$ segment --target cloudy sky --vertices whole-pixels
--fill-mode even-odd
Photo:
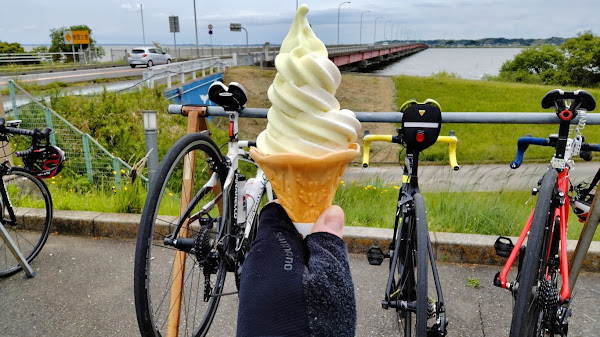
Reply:
[[[308,18],[317,36],[327,44],[336,44],[338,37],[338,8],[340,8],[340,43],[372,43],[376,32],[376,40],[391,39],[476,39],[488,37],[527,38],[571,37],[588,30],[600,35],[600,23],[597,17],[600,12],[600,0],[472,0],[353,0],[340,6],[343,1],[333,0],[308,0],[299,2],[310,7]],[[177,44],[195,44],[194,15],[194,0],[99,0],[1,0],[0,7],[3,15],[0,21],[0,41],[28,44],[49,44],[50,29],[86,23],[92,30],[92,37],[100,44],[141,44],[143,39],[141,13],[139,3],[143,4],[144,31],[146,43],[155,40],[167,45],[173,43],[173,34],[169,32],[168,16],[174,15],[179,17],[181,32],[177,34]],[[296,8],[296,0],[196,0],[199,45],[211,43],[206,25],[213,24],[212,44],[217,45],[226,44],[246,44],[245,32],[229,32],[229,22],[241,23],[247,30],[250,44],[281,43],[287,32]],[[362,35],[360,28],[362,14]]]

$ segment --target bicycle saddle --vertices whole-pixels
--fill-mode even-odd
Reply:
[[[212,84],[209,88],[208,92],[210,100],[216,104],[223,107],[225,111],[238,111],[246,104],[247,100],[246,92],[243,86],[236,82],[231,82],[228,87],[221,82],[217,81]]]
[[[596,104],[595,98],[589,93],[583,90],[571,91],[565,91],[558,89],[554,89],[545,94],[544,98],[542,100],[542,108],[546,109],[555,108],[561,111],[566,109],[565,100],[572,100],[571,108],[575,110],[580,108],[589,111],[595,110]]]

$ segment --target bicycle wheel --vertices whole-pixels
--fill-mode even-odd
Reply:
[[[409,306],[408,310],[401,308],[396,308],[399,329],[402,336],[425,336],[427,331],[428,285],[428,250],[427,246],[428,234],[424,201],[420,193],[414,194],[414,208],[403,220],[403,227],[400,234],[404,239],[399,242],[399,251],[396,264],[399,277],[393,293],[397,295],[395,299],[408,302]]]
[[[218,250],[226,251],[227,240],[220,240],[227,229],[220,228],[228,221],[221,221],[221,206],[223,182],[226,176],[224,158],[216,145],[209,137],[198,133],[187,135],[178,140],[165,156],[157,172],[148,194],[142,214],[136,249],[134,276],[134,288],[136,311],[139,327],[143,336],[167,336],[167,330],[178,332],[179,336],[205,336],[212,322],[223,291],[227,267]],[[193,239],[193,248],[189,254],[164,243],[165,239],[181,223],[187,223],[189,230],[187,237]],[[181,291],[174,287],[176,275],[181,275]],[[192,184],[182,184],[183,177],[188,178],[193,171],[193,180]],[[180,201],[186,196],[190,202]]]
[[[546,307],[543,302],[543,295],[540,291],[543,283],[548,282],[545,278],[545,267],[547,263],[547,253],[550,242],[550,232],[554,223],[553,215],[554,208],[553,204],[557,186],[557,172],[549,169],[543,177],[537,202],[535,208],[522,267],[517,276],[517,282],[518,288],[513,310],[510,336],[514,337],[523,336],[539,336],[545,328],[543,324]]]
[[[29,264],[37,256],[46,242],[48,237],[52,219],[52,200],[48,189],[45,183],[22,168],[14,167],[9,174],[3,176],[2,180],[8,194],[9,200],[0,199],[4,222],[11,220],[7,209],[11,206],[16,216],[16,223],[5,223],[4,226],[19,250]],[[0,239],[0,277],[7,277],[19,272],[22,268],[4,241]]]

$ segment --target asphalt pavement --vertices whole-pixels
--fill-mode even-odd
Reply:
[[[99,238],[59,235],[52,235],[40,254],[32,265],[38,276],[29,280],[23,272],[0,281],[0,336],[6,337],[27,336],[139,336],[133,299],[133,268],[135,241],[131,239]],[[437,262],[450,321],[449,336],[507,336],[512,305],[509,293],[492,285],[492,278],[500,267],[496,266]],[[380,305],[387,276],[385,263],[381,266],[369,266],[362,254],[350,254],[350,264],[355,285],[358,313],[357,336],[396,336],[395,312],[382,309]],[[583,272],[578,281],[575,298],[572,307],[574,314],[570,321],[570,336],[595,336],[600,329],[600,307],[597,302],[600,297],[600,274]],[[238,295],[233,295],[222,301],[210,334],[212,336],[234,336]],[[472,284],[480,283],[480,287],[467,286],[470,278]],[[229,273],[228,282],[234,278]]]

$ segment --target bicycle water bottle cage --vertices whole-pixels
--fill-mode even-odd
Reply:
[[[231,82],[228,87],[221,82],[217,81],[210,86],[208,91],[209,99],[216,104],[224,108],[225,111],[239,111],[247,103],[247,97],[245,89],[242,85],[236,82]]]
[[[589,93],[583,90],[571,91],[564,91],[559,89],[555,89],[547,92],[542,101],[542,106],[544,109],[555,108],[557,114],[561,120],[568,121],[576,117],[578,109],[584,109],[588,111],[594,110],[596,106],[595,98]],[[567,107],[567,101],[572,103]]]
[[[419,103],[414,100],[408,101],[402,105],[402,112],[403,112],[401,133],[403,142],[407,144],[407,146],[419,151],[423,151],[435,143],[440,133],[442,119],[440,106],[436,101],[429,99],[424,102]]]

